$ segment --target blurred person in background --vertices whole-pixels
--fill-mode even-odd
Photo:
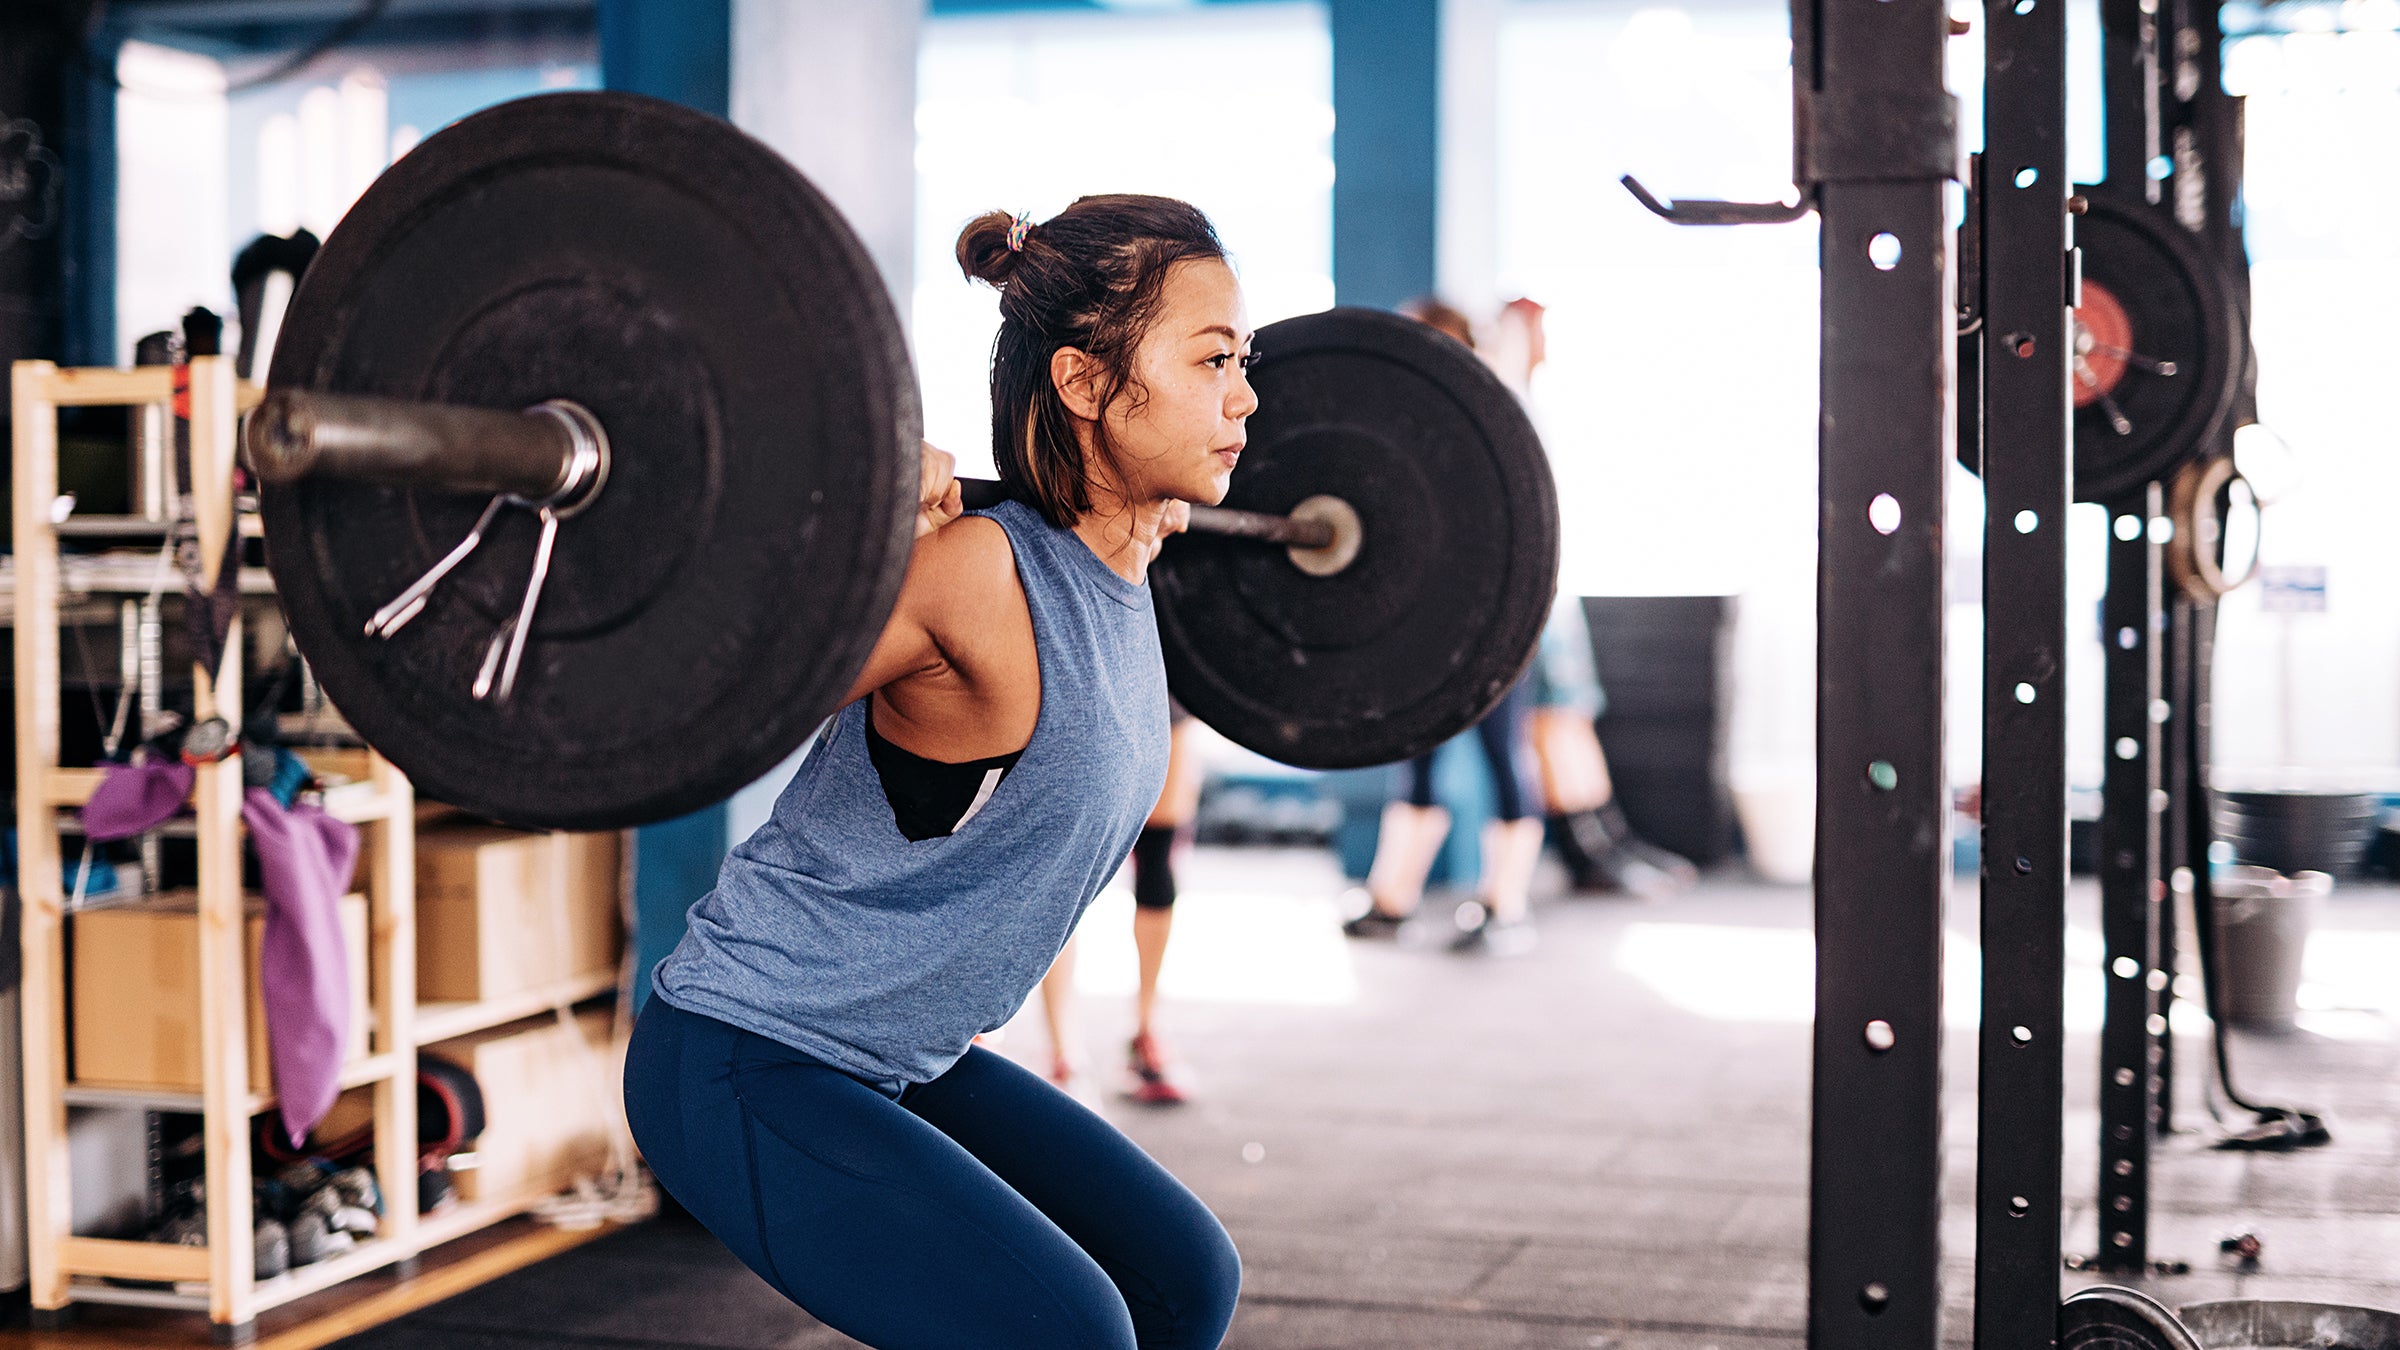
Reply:
[[[1454,951],[1513,954],[1530,949],[1535,935],[1529,916],[1531,882],[1545,834],[1540,793],[1527,771],[1523,737],[1532,698],[1523,677],[1472,730],[1484,754],[1494,789],[1495,813],[1482,832],[1481,869],[1473,897],[1458,905],[1453,916],[1457,931],[1450,943]],[[1344,924],[1344,933],[1354,937],[1388,936],[1396,932],[1421,902],[1432,865],[1450,831],[1451,815],[1434,797],[1432,751],[1407,762],[1401,794],[1382,813],[1375,857],[1364,888],[1366,904]],[[1401,312],[1445,333],[1472,350],[1478,346],[1473,324],[1459,309],[1428,296],[1401,306]]]
[[[1690,887],[1698,874],[1690,861],[1639,838],[1616,798],[1595,722],[1606,706],[1580,597],[1561,595],[1553,609],[1533,667],[1534,697],[1528,725],[1549,820],[1549,836],[1567,867],[1574,890],[1630,893],[1652,899]],[[1480,350],[1488,365],[1529,406],[1533,375],[1546,361],[1546,307],[1529,297],[1519,297],[1502,306]]]
[[[1135,1032],[1128,1046],[1128,1096],[1147,1105],[1177,1105],[1186,1100],[1187,1087],[1176,1073],[1155,1030],[1159,978],[1171,932],[1178,889],[1174,871],[1176,857],[1188,847],[1204,773],[1198,748],[1201,726],[1181,705],[1170,700],[1171,734],[1169,766],[1165,786],[1130,855],[1138,972]],[[1074,981],[1077,959],[1076,940],[1071,937],[1039,985],[1051,1048],[1050,1081],[1075,1095],[1088,1096],[1086,1061],[1074,1023]]]

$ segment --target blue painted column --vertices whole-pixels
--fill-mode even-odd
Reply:
[[[679,102],[719,117],[730,116],[732,57],[732,0],[599,0],[598,17],[603,87]]]
[[[732,0],[599,0],[598,11],[603,86],[679,102],[722,118],[730,115]],[[729,847],[727,808],[721,804],[673,821],[635,831],[633,944],[637,958],[635,997],[637,1008],[648,996],[651,971],[682,937],[687,907],[711,886]]]
[[[1334,149],[1333,268],[1338,303],[1390,307],[1436,289],[1439,174],[1442,0],[1331,0],[1328,11],[1333,53]]]
[[[1488,0],[1329,0],[1333,64],[1334,138],[1333,267],[1339,304],[1390,307],[1438,291],[1475,310],[1491,304],[1491,211],[1493,63],[1499,8]],[[1470,886],[1480,872],[1480,831],[1495,802],[1480,751],[1470,733],[1441,748],[1435,771],[1436,798],[1452,810],[1452,832],[1434,863],[1431,882]]]

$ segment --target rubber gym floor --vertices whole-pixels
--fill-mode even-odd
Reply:
[[[1553,899],[1538,906],[1539,947],[1518,958],[1462,959],[1440,949],[1434,920],[1395,943],[1345,943],[1334,926],[1339,879],[1329,855],[1307,851],[1201,849],[1187,866],[1163,1023],[1193,1077],[1194,1101],[1178,1109],[1141,1108],[1108,1091],[1101,1108],[1216,1208],[1246,1259],[1244,1300],[1227,1345],[1252,1350],[1312,1347],[1644,1347],[1761,1350],[1802,1344],[1810,976],[1809,893],[1728,875],[1656,905],[1606,897]],[[2193,1273],[2145,1284],[2170,1304],[2226,1297],[2281,1297],[2400,1307],[2400,888],[2359,882],[2336,890],[2314,940],[2302,1030],[2286,1036],[2239,1035],[2234,1073],[2245,1092],[2325,1110],[2334,1144],[2288,1155],[2220,1152],[2200,1094],[2206,1023],[2179,1016],[2177,1134],[2159,1147],[2153,1191],[2153,1255],[2190,1260]],[[338,1344],[348,1350],[509,1350],[540,1346],[810,1350],[853,1344],[783,1302],[689,1221],[666,1218],[613,1234]],[[1971,1335],[1975,887],[1967,878],[1952,905],[1944,1260],[1951,1343]],[[2085,881],[2073,897],[2065,1242],[2070,1252],[2093,1250],[2099,952],[2095,892]],[[1083,1018],[1096,1065],[1113,1070],[1130,1014],[1129,902],[1112,890],[1084,927]],[[2219,1240],[2241,1231],[2264,1240],[2260,1269],[2246,1275],[2221,1263]],[[1039,1065],[1047,1055],[1038,1017],[1013,1023],[1001,1049]]]

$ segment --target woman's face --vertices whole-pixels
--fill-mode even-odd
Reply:
[[[1136,502],[1169,499],[1205,504],[1221,502],[1245,440],[1245,419],[1258,405],[1246,375],[1252,337],[1239,284],[1230,267],[1218,260],[1190,260],[1173,265],[1163,284],[1158,312],[1134,355],[1133,381],[1105,414],[1118,451],[1128,500]]]

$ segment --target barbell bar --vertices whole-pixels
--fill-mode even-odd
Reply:
[[[253,470],[266,482],[285,485],[316,474],[395,486],[496,494],[565,516],[587,504],[605,483],[611,455],[606,430],[590,412],[570,399],[551,400],[517,411],[283,389],[270,391],[242,424],[242,448]],[[1286,546],[1345,564],[1356,554],[1356,515],[1321,503],[1304,512],[1278,514],[1198,505],[1191,507],[1189,530]],[[961,479],[962,498],[969,509],[989,508],[1005,498],[996,480]]]

